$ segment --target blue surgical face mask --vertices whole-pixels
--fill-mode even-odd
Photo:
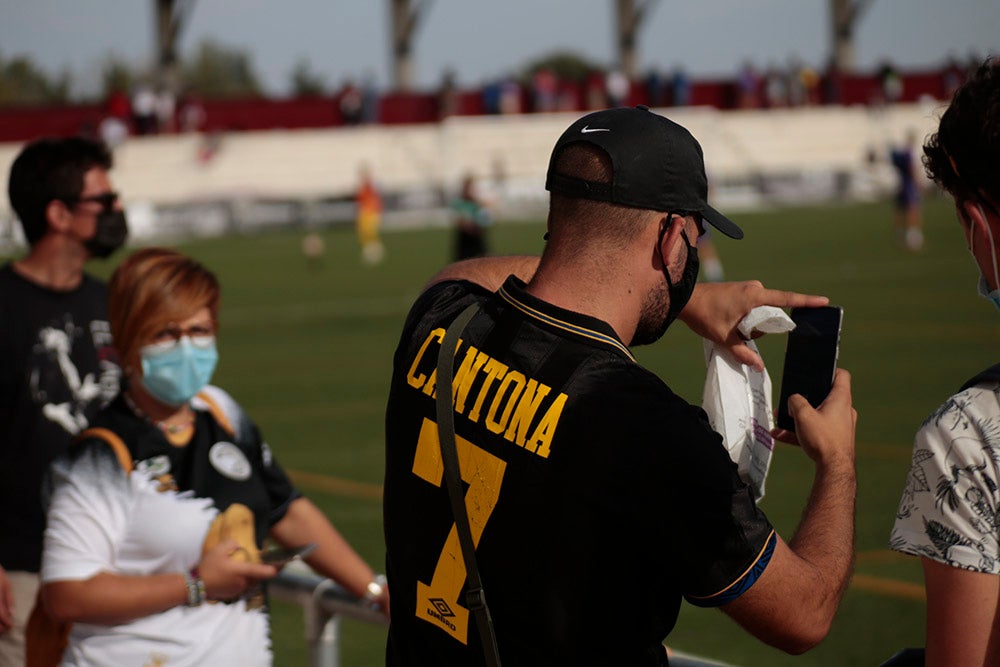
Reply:
[[[988,300],[1000,311],[1000,269],[998,269],[998,262],[995,249],[994,241],[989,221],[980,205],[976,204],[977,208],[985,223],[985,228],[988,236],[993,266],[994,284],[998,286],[996,289],[990,290],[988,282],[980,267],[980,275],[977,287],[977,293]],[[975,230],[971,227],[970,234],[971,244],[969,249],[978,267],[978,261],[975,255]]]
[[[142,384],[151,395],[165,404],[176,406],[184,405],[201,390],[210,381],[218,360],[214,336],[191,337],[183,336],[180,340],[148,345],[140,349],[142,372]]]

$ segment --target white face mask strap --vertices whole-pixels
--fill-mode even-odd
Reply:
[[[990,223],[981,205],[977,203],[976,206],[984,222],[989,241],[989,249],[993,264],[994,282],[994,289],[1000,289],[1000,269],[998,269],[998,263],[996,251]],[[974,240],[974,232],[973,237]]]

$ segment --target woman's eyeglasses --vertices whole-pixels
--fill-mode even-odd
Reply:
[[[162,351],[166,351],[175,348],[183,338],[188,338],[193,346],[205,348],[210,346],[214,343],[215,337],[214,327],[203,325],[193,325],[185,329],[173,324],[166,327],[154,335],[151,345]]]

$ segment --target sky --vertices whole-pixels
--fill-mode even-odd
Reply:
[[[373,76],[379,89],[390,86],[389,0],[194,0],[189,22],[178,44],[182,58],[207,39],[248,52],[267,94],[286,95],[294,65],[304,61],[332,90],[348,79]],[[605,67],[615,63],[614,0],[431,0],[414,40],[415,81],[418,88],[434,89],[448,67],[454,71],[460,86],[474,86],[511,72],[553,51],[571,51]],[[830,53],[829,0],[657,0],[639,34],[639,62],[643,71],[655,66],[668,72],[679,65],[698,78],[727,77],[748,59],[760,68],[772,63],[783,66],[791,57],[820,68]],[[69,68],[75,82],[74,94],[94,94],[99,90],[101,66],[112,55],[142,67],[153,64],[154,43],[153,0],[0,0],[0,58],[28,55],[51,74]],[[1000,53],[1000,0],[874,0],[856,29],[856,65],[863,71],[872,71],[886,57],[904,69],[934,68],[953,53],[964,60],[971,54]]]

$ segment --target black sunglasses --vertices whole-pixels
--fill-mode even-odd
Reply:
[[[100,203],[104,210],[110,211],[115,205],[119,198],[119,193],[111,191],[104,193],[82,197],[69,198],[62,200],[69,205],[76,205],[82,203],[91,202]]]

